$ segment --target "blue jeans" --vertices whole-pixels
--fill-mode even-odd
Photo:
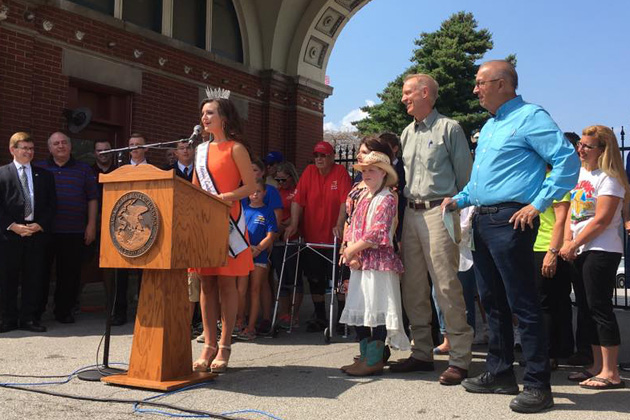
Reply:
[[[541,308],[535,280],[535,268],[533,248],[539,225],[539,219],[535,218],[533,230],[528,227],[524,230],[514,228],[509,219],[520,207],[500,207],[496,213],[475,215],[473,220],[474,238],[474,246],[473,259],[480,298],[487,315],[489,331],[489,345],[485,368],[495,376],[505,374],[513,375],[514,356],[513,351],[514,340],[512,322],[512,313],[518,318],[524,359],[526,364],[523,380],[525,386],[542,389],[550,389],[550,370],[547,340]]]
[[[464,272],[461,271],[457,273],[458,278],[462,284],[464,301],[465,301],[466,313],[466,320],[468,325],[475,329],[475,294],[477,289],[474,270],[473,268],[472,268]],[[446,329],[443,312],[441,310],[438,304],[435,292],[435,288],[432,288],[432,297],[436,310],[439,323],[440,332],[442,335],[446,334]]]

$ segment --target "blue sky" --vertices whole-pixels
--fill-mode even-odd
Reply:
[[[372,0],[352,17],[343,29],[332,51],[326,72],[334,89],[333,95],[325,101],[325,128],[340,129],[347,127],[350,121],[361,118],[359,107],[378,100],[376,95],[391,80],[409,66],[415,39],[423,32],[432,32],[453,13],[462,10],[473,13],[481,28],[488,28],[493,35],[494,47],[483,59],[503,58],[512,52],[518,56],[519,92],[526,101],[539,104],[548,110],[563,131],[581,132],[584,127],[593,124],[612,126],[618,135],[620,126],[625,126],[627,146],[630,139],[630,0],[601,0],[596,2],[581,0],[523,0],[519,1],[459,0],[428,1],[424,0]]]

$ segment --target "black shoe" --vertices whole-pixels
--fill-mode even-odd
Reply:
[[[619,364],[619,369],[623,371],[628,372],[630,371],[630,362],[622,362],[620,363]]]
[[[384,345],[383,359],[383,363],[386,364],[388,363],[389,359],[391,356],[391,351],[389,346],[387,344],[385,347]]]
[[[18,323],[16,322],[1,322],[0,325],[0,333],[10,332],[10,331],[18,329]]]
[[[550,389],[544,389],[529,387],[524,387],[523,391],[510,402],[510,409],[516,412],[523,413],[536,413],[550,408],[554,406],[552,394]]]
[[[73,315],[69,314],[65,315],[55,316],[56,321],[57,321],[64,324],[68,324],[75,323],[75,319]]]
[[[41,325],[38,321],[22,321],[20,324],[19,329],[22,330],[34,332],[38,333],[42,333],[47,331],[46,327]]]
[[[410,357],[401,362],[396,363],[390,365],[390,371],[396,373],[402,373],[420,371],[426,372],[435,370],[434,363],[430,361],[424,361],[414,358],[410,356]]]
[[[464,379],[461,384],[468,392],[475,393],[482,393],[503,394],[516,395],[520,391],[513,373],[507,373],[499,376],[495,376],[489,372],[484,372],[484,373],[476,377]]]
[[[126,316],[122,315],[114,315],[111,320],[111,326],[121,326],[125,324],[126,324],[127,320]]]
[[[317,319],[317,318],[307,322],[307,326],[306,331],[309,332],[320,332],[325,330],[328,326],[328,322],[324,319]]]

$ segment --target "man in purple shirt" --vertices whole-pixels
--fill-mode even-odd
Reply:
[[[72,147],[69,137],[60,132],[55,132],[47,139],[50,156],[46,161],[38,162],[38,166],[48,170],[54,174],[57,197],[57,209],[53,222],[53,238],[49,256],[49,267],[56,261],[56,285],[54,297],[54,316],[57,321],[63,323],[74,323],[72,309],[76,302],[80,284],[82,258],[85,247],[94,241],[96,233],[98,194],[96,179],[90,166],[73,158],[71,154]],[[41,311],[44,311],[48,297],[49,281],[47,278]]]

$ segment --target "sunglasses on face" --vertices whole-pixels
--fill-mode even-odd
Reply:
[[[328,155],[320,153],[314,153],[313,156],[315,158],[326,158]]]
[[[603,147],[601,146],[594,146],[583,143],[580,141],[577,142],[577,147],[580,148],[584,148],[588,150],[592,150]]]
[[[287,181],[289,179],[287,178],[274,178],[275,181],[279,183],[283,183]]]

